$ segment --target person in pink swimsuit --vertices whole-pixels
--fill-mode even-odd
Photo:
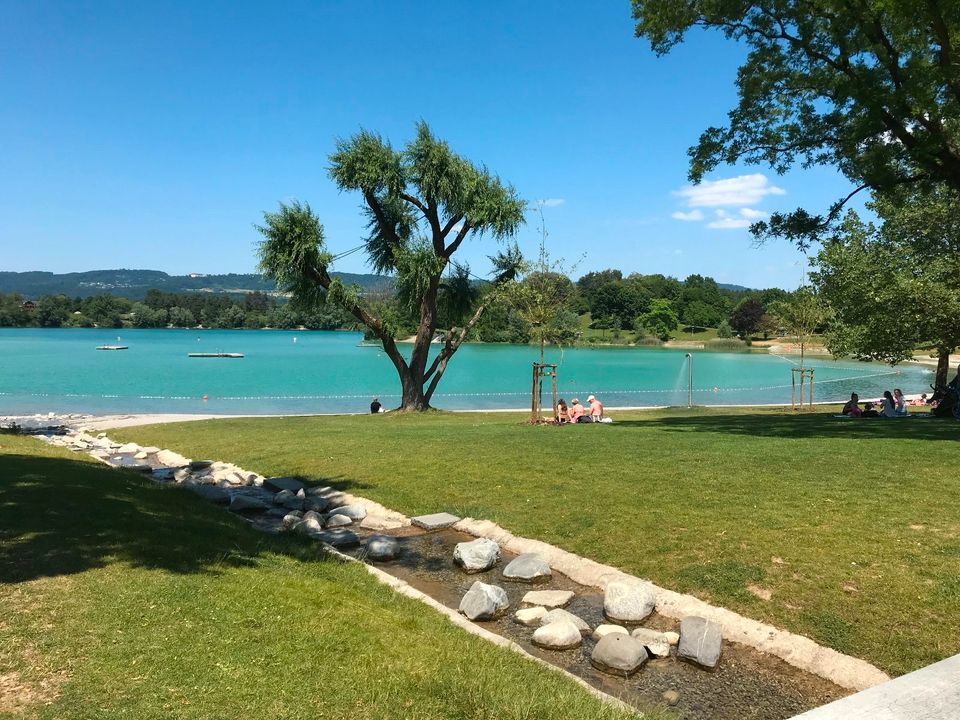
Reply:
[[[571,403],[569,410],[569,418],[571,423],[576,423],[580,422],[580,418],[585,414],[585,409],[583,405],[581,405],[578,399],[574,398]]]

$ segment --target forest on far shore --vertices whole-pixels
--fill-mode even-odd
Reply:
[[[679,332],[694,333],[709,329],[720,338],[776,333],[779,323],[774,308],[792,295],[779,288],[756,290],[725,288],[709,277],[693,274],[682,280],[660,274],[644,275],[636,273],[625,276],[617,269],[589,272],[575,281],[560,276],[559,281],[569,285],[564,306],[556,309],[554,340],[558,342],[627,342],[647,338],[665,340]],[[140,301],[105,292],[87,297],[69,297],[63,294],[46,294],[28,302],[20,293],[0,294],[0,326],[8,327],[219,328],[334,330],[338,329],[363,330],[347,312],[333,303],[302,309],[281,296],[257,290],[243,293],[166,292],[152,287]],[[492,305],[469,336],[474,341],[526,343],[534,337],[529,323],[507,302]],[[406,337],[416,331],[416,314],[389,288],[359,288],[364,302],[386,319],[396,337]],[[441,307],[439,329],[455,323],[455,310],[446,315]],[[481,295],[489,289],[479,282],[470,291]]]

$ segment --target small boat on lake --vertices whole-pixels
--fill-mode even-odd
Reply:
[[[244,358],[244,353],[218,352],[213,352],[211,353],[188,353],[188,357],[193,358]]]
[[[95,347],[98,350],[126,350],[130,346],[124,345],[103,345]]]

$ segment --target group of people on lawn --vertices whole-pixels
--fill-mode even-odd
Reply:
[[[565,424],[595,422],[603,422],[604,418],[603,411],[603,404],[592,394],[587,398],[588,406],[582,405],[577,398],[573,399],[569,407],[562,397],[558,402],[555,417],[556,424]]]
[[[857,393],[852,393],[850,399],[843,407],[842,414],[851,417],[886,417],[890,418],[908,415],[907,401],[901,390],[897,388],[892,393],[888,390],[883,392],[883,396],[878,404],[868,401],[864,403],[862,409],[859,404],[859,397]],[[921,401],[925,401],[925,393]]]

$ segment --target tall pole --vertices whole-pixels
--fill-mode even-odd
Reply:
[[[693,365],[692,353],[686,353],[685,356],[688,361],[688,408],[692,406]]]

